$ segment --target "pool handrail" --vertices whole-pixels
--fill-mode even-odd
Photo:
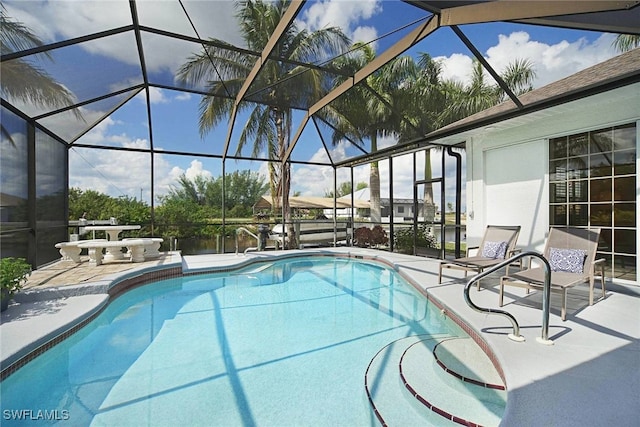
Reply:
[[[464,290],[464,294],[465,302],[473,309],[482,313],[503,315],[508,318],[512,324],[513,328],[513,333],[507,336],[514,341],[524,341],[524,337],[520,335],[518,322],[511,313],[497,309],[478,307],[470,298],[469,291],[472,286],[481,279],[502,268],[506,267],[524,257],[530,257],[539,258],[542,262],[545,275],[543,291],[542,308],[543,315],[542,324],[542,332],[541,337],[537,339],[538,342],[549,345],[553,344],[553,341],[549,340],[548,336],[550,307],[551,285],[550,284],[551,268],[547,260],[542,254],[532,251],[528,251],[519,253],[504,261],[492,267],[487,269],[468,280]]]
[[[243,232],[247,233],[248,234],[257,240],[259,245],[259,237],[246,228],[244,227],[240,227],[236,229],[235,242],[235,254],[238,255],[239,247],[238,239],[238,235]],[[258,247],[250,247],[245,249],[244,254],[246,255],[247,252],[251,250],[258,250]]]

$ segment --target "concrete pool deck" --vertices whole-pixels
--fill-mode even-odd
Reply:
[[[514,342],[506,337],[512,330],[511,324],[504,317],[479,313],[468,307],[463,298],[464,279],[460,271],[443,277],[443,284],[437,284],[438,260],[357,248],[337,248],[290,251],[251,252],[245,256],[232,254],[188,256],[181,257],[178,253],[168,253],[155,260],[142,263],[113,263],[91,268],[86,262],[79,264],[61,261],[34,272],[30,278],[25,290],[1,317],[0,332],[0,347],[3,369],[29,351],[40,346],[103,307],[109,301],[108,290],[114,282],[158,269],[180,267],[184,273],[230,268],[262,258],[321,253],[339,253],[378,259],[391,265],[441,303],[445,309],[463,319],[491,348],[502,369],[508,390],[507,405],[502,424],[535,426],[636,425],[640,415],[640,299],[639,289],[608,284],[607,297],[589,308],[587,286],[570,290],[566,322],[561,321],[557,296],[552,296],[549,336],[555,345],[549,346],[538,343],[536,338],[541,336],[542,316],[539,293],[525,294],[524,290],[515,288],[506,290],[504,310],[513,314],[520,324],[520,332],[525,338],[525,342]],[[471,289],[471,298],[479,306],[497,308],[498,293],[493,280],[487,278],[481,291]]]

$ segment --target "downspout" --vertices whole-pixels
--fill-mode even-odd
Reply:
[[[461,240],[461,195],[462,177],[461,162],[462,158],[460,154],[453,151],[452,146],[447,146],[447,154],[455,158],[456,160],[456,186],[455,203],[456,207],[455,214],[455,258],[460,258],[461,256],[460,252]]]

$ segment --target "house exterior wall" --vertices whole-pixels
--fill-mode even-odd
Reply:
[[[467,139],[467,242],[472,246],[480,241],[487,225],[521,225],[522,229],[518,241],[518,247],[527,250],[542,251],[548,233],[549,225],[549,187],[548,174],[549,154],[548,139],[607,127],[636,122],[636,132],[640,133],[640,84],[635,84],[500,123],[477,132]],[[640,209],[636,209],[636,225],[640,224]],[[636,176],[640,168],[640,161],[636,155]],[[640,247],[640,237],[637,237],[636,247]],[[640,188],[636,177],[636,189]],[[640,134],[635,140],[640,141]],[[636,153],[640,151],[636,146]],[[638,195],[637,206],[640,200]]]
[[[408,203],[400,202],[394,202],[394,217],[405,218],[413,218],[414,212],[413,206],[413,202]],[[418,206],[418,216],[422,216],[422,200],[420,200]]]

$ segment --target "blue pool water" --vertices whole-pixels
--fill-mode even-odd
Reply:
[[[444,322],[438,310],[393,271],[374,263],[344,258],[308,257],[253,265],[230,273],[190,276],[161,281],[134,289],[115,300],[88,326],[26,365],[1,383],[3,425],[24,424],[24,420],[8,417],[6,411],[20,410],[34,425],[121,426],[135,425],[234,426],[358,426],[376,424],[368,404],[363,384],[365,369],[376,353],[387,344],[404,337],[425,334],[460,335],[453,323]]]

